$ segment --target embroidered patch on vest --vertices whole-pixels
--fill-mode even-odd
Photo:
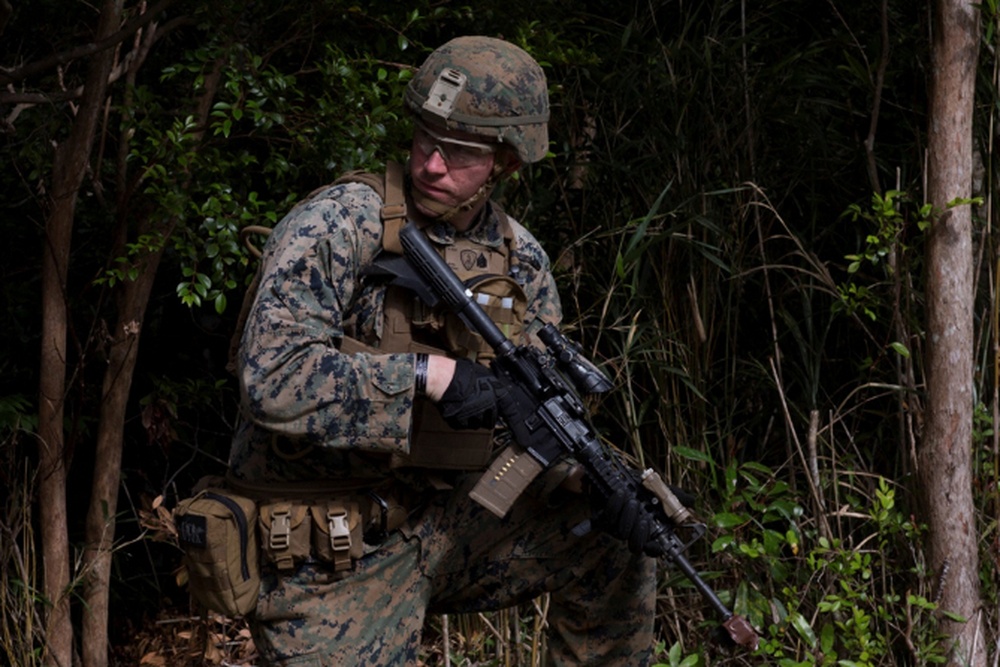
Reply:
[[[480,252],[470,249],[463,249],[460,254],[460,260],[465,270],[470,271],[475,268],[482,269],[486,268],[487,264],[486,257]]]

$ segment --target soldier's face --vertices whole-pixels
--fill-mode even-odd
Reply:
[[[475,141],[476,137],[458,133],[435,130],[431,132],[418,127],[414,135],[412,147],[410,168],[413,187],[432,200],[446,206],[457,206],[477,193],[490,177],[497,156],[491,146]],[[450,222],[459,230],[474,218],[482,203],[465,216],[457,217]],[[431,211],[422,208],[417,201],[416,206],[426,215],[434,215]]]

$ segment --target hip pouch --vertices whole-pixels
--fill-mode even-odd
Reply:
[[[254,501],[222,488],[208,488],[179,503],[173,513],[183,554],[182,561],[188,572],[189,590],[197,601],[210,610],[230,616],[244,615],[255,609],[260,585],[260,572],[258,564],[258,545],[255,533],[257,521],[257,509]]]

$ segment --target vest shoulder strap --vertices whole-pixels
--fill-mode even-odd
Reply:
[[[383,234],[382,245],[385,250],[402,255],[403,249],[398,235],[407,219],[407,208],[404,190],[404,170],[400,163],[389,161],[384,175],[361,171],[348,172],[333,182],[334,185],[345,183],[361,183],[371,187],[384,202],[380,210],[380,218],[383,224]]]
[[[387,165],[384,181],[383,205],[380,214],[383,224],[383,236],[382,245],[385,250],[397,254],[404,254],[399,235],[407,220],[407,208],[404,190],[404,174],[402,164],[390,161]]]

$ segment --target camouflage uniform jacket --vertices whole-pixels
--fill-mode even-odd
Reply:
[[[390,453],[408,451],[414,400],[414,354],[405,353],[343,355],[337,348],[344,334],[376,344],[381,327],[384,287],[367,285],[361,274],[381,249],[380,197],[369,187],[356,182],[325,187],[297,206],[275,227],[264,249],[260,286],[244,330],[237,361],[242,409],[229,460],[234,477],[253,481],[289,481],[309,479],[385,477]],[[562,311],[545,250],[523,226],[510,219],[514,231],[512,273],[527,294],[526,335],[531,336],[546,322],[558,323]],[[496,209],[488,203],[479,221],[467,233],[474,242],[495,248],[504,242]],[[454,241],[456,231],[439,222],[426,229],[430,239],[443,245]]]

